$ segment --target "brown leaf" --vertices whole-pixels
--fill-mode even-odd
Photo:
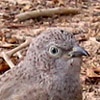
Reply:
[[[100,73],[100,67],[95,67],[97,68],[93,68],[94,71]]]
[[[9,67],[5,61],[4,60],[1,64],[0,62],[0,73],[4,72],[9,69]]]
[[[52,0],[54,4],[58,4],[60,7],[60,5],[64,5],[64,0]]]
[[[92,68],[87,68],[86,73],[87,77],[94,78],[95,77],[100,78],[100,75],[96,74]]]
[[[12,44],[17,43],[17,38],[15,37],[11,37],[13,38],[9,38],[7,41],[7,42]]]

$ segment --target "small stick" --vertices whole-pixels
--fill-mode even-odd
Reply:
[[[2,56],[5,61],[6,61],[10,68],[16,67],[15,66],[11,60],[10,59],[8,55],[4,52],[2,52]]]
[[[72,14],[73,15],[78,14],[80,12],[78,8],[68,8],[64,7],[60,8],[61,7],[57,7],[55,8],[43,9],[37,10],[26,12],[16,15],[16,19],[19,21],[23,21],[31,18],[35,18],[43,16],[46,17],[52,16],[57,14],[60,15],[61,14],[68,15]]]
[[[15,53],[23,48],[24,48],[30,44],[31,40],[29,37],[27,40],[26,38],[26,41],[24,43],[17,47],[7,52],[6,54],[10,57]]]
[[[1,57],[6,61],[10,68],[16,67],[15,66],[11,60],[10,59],[10,58],[13,54],[17,52],[23,48],[29,45],[31,41],[31,39],[30,38],[26,39],[26,41],[24,43],[17,47],[7,52],[1,52],[0,57]]]

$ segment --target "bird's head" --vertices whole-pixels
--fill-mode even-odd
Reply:
[[[72,72],[76,73],[74,72],[80,72],[80,68],[82,61],[82,56],[87,56],[89,55],[88,52],[79,46],[74,37],[71,33],[64,30],[53,28],[55,29],[50,29],[40,34],[41,35],[33,39],[32,44],[31,44],[27,53],[26,60],[28,61],[26,61],[28,66],[30,67],[35,66],[37,69],[45,71],[52,71],[56,72],[59,71],[64,72],[65,70],[68,74],[70,72],[74,73]]]

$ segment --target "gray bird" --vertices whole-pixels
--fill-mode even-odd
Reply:
[[[88,56],[88,53],[84,49],[79,46],[74,37],[72,34],[64,30],[56,28],[54,28],[46,31],[45,31],[35,38],[33,38],[32,42],[30,45],[25,58],[22,63],[21,63],[17,66],[11,69],[6,72],[1,76],[0,77],[0,100],[82,100],[82,94],[80,82],[80,76],[79,78],[82,60],[82,55],[87,56]]]

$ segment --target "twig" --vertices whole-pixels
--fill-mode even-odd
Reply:
[[[24,43],[17,47],[7,52],[6,54],[10,57],[15,53],[23,48],[24,48],[30,44],[31,39],[30,38],[26,39],[26,41]]]
[[[31,41],[31,38],[30,38],[26,39],[26,41],[24,43],[17,47],[9,51],[5,52],[1,52],[0,57],[1,57],[6,61],[10,68],[16,67],[15,66],[11,60],[10,59],[10,58],[13,54],[17,52],[23,48],[29,45]]]
[[[27,19],[41,17],[42,16],[47,17],[52,16],[58,14],[58,15],[62,14],[67,15],[71,14],[74,15],[79,13],[80,12],[78,8],[70,8],[62,7],[64,8],[57,7],[55,8],[43,9],[31,11],[30,12],[26,12],[16,15],[16,19],[19,21],[27,20]]]
[[[16,67],[15,66],[11,60],[10,59],[8,55],[4,52],[2,52],[2,56],[5,61],[6,61],[10,68]]]
[[[4,42],[0,43],[0,48],[9,48],[17,46],[18,45],[14,44],[3,43]],[[2,44],[2,45],[1,46],[1,44]]]

